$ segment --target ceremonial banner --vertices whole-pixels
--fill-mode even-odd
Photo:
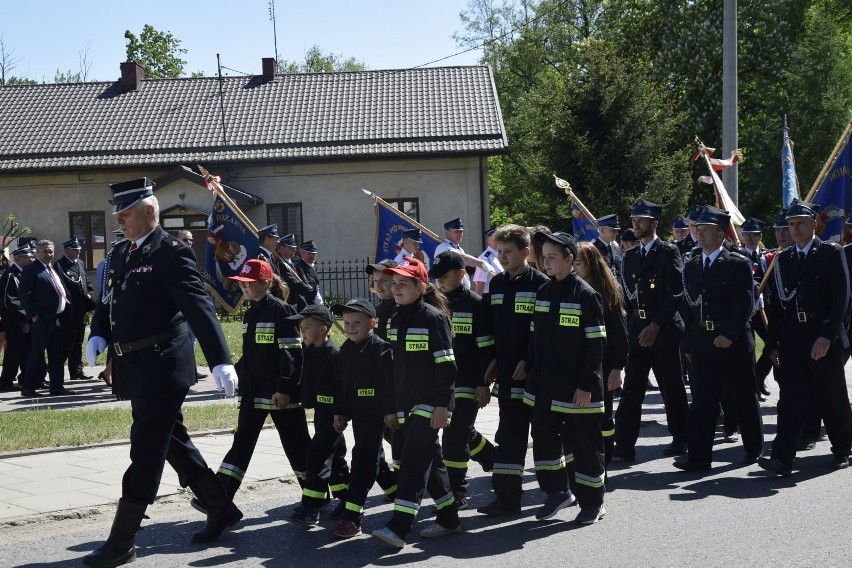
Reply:
[[[376,231],[375,262],[387,259],[394,259],[401,250],[402,232],[416,228],[421,230],[423,243],[421,245],[422,252],[431,260],[434,256],[435,249],[442,241],[436,234],[374,194],[364,190],[369,195],[375,199]]]
[[[201,275],[206,289],[230,315],[235,312],[244,299],[238,283],[227,278],[238,274],[246,260],[256,257],[260,243],[257,237],[257,229],[234,202],[228,197],[220,183],[220,177],[211,175],[204,167],[198,166],[199,172],[204,176],[207,188],[215,195],[212,210],[207,223],[208,230],[204,271]]]
[[[823,240],[840,241],[843,231],[843,225],[846,218],[852,215],[852,145],[850,145],[850,128],[846,127],[845,140],[841,140],[842,146],[824,176],[813,197],[812,202],[821,206],[818,219],[817,233]]]
[[[781,150],[782,173],[782,200],[784,209],[788,208],[794,199],[800,199],[793,152],[793,145],[789,135],[789,129],[785,126],[784,130],[782,152]]]
[[[700,181],[713,185],[715,197],[716,206],[729,212],[731,224],[726,232],[727,239],[733,243],[740,244],[736,229],[744,223],[745,219],[728,193],[723,183],[716,172],[733,167],[733,165],[742,160],[739,150],[734,151],[731,158],[727,160],[719,160],[710,158],[714,149],[705,147],[696,136],[698,149],[693,155],[691,159],[695,161],[703,157],[709,171],[709,176],[699,176]]]
[[[572,203],[573,233],[577,241],[593,241],[597,238],[599,234],[595,225],[592,221],[579,206],[575,199]]]

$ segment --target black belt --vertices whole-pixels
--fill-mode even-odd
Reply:
[[[698,322],[699,328],[708,331],[716,331],[726,322],[722,321],[702,320]]]
[[[794,311],[790,310],[786,312],[786,319],[799,323],[807,323],[812,321],[825,319],[828,315],[826,312],[816,312]]]
[[[128,353],[140,350],[174,338],[188,331],[188,325],[184,322],[175,327],[155,335],[135,341],[123,343],[113,343],[114,352],[118,356],[122,356]]]

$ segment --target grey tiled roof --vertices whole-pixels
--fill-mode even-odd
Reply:
[[[123,92],[119,82],[0,87],[0,172],[79,168],[102,168],[244,161],[329,159],[459,153],[492,154],[505,150],[507,144],[490,68],[481,66],[316,74],[278,75],[273,82],[264,82],[261,77],[226,77],[222,83],[227,143],[223,137],[218,78],[196,78],[145,80],[139,91]]]

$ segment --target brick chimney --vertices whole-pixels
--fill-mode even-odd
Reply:
[[[273,81],[276,73],[276,62],[274,58],[262,58],[262,76],[264,81]]]
[[[120,64],[121,74],[121,84],[123,92],[136,91],[141,89],[142,81],[144,78],[144,67],[133,61],[128,61]]]

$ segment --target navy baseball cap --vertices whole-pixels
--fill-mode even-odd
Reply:
[[[367,265],[364,271],[368,274],[372,274],[374,272],[383,272],[385,268],[394,268],[397,266],[397,262],[391,259],[386,259],[376,263]]]
[[[621,240],[629,242],[638,242],[639,240],[636,235],[634,230],[632,228],[628,228],[621,234]]]
[[[720,227],[723,229],[727,229],[730,224],[730,216],[727,211],[711,206],[704,207],[700,216],[697,221],[697,224],[702,225],[715,225]]]
[[[816,219],[820,206],[815,204],[802,201],[795,200],[788,209],[785,218],[788,219],[798,217],[809,217],[812,219]]]
[[[359,298],[354,298],[343,304],[335,304],[331,306],[331,312],[341,316],[348,311],[355,311],[364,313],[371,318],[375,318],[377,317],[375,308],[372,303],[365,299]]]
[[[631,211],[631,218],[649,218],[659,220],[662,214],[662,208],[661,206],[644,199],[639,199],[634,205]]]
[[[294,321],[301,320],[310,317],[314,318],[329,326],[333,324],[334,319],[329,309],[321,305],[308,305],[300,313],[286,317],[287,320]]]
[[[567,248],[570,253],[575,256],[577,255],[577,243],[573,236],[567,233],[559,231],[552,233],[547,233],[542,231],[538,231],[532,236],[538,243],[542,244],[547,241]]]
[[[618,230],[621,228],[619,222],[617,214],[610,214],[597,218],[597,226],[609,227]]]
[[[111,184],[110,188],[113,193],[110,202],[113,206],[113,215],[126,210],[134,205],[142,199],[153,195],[153,189],[156,183],[146,177],[128,181]]]
[[[744,222],[741,227],[741,231],[744,233],[762,233],[765,226],[765,222],[761,220],[752,217],[748,217]]]
[[[430,278],[438,279],[442,277],[452,270],[457,270],[462,269],[466,266],[464,260],[460,254],[449,250],[443,252],[436,256],[428,273]]]

